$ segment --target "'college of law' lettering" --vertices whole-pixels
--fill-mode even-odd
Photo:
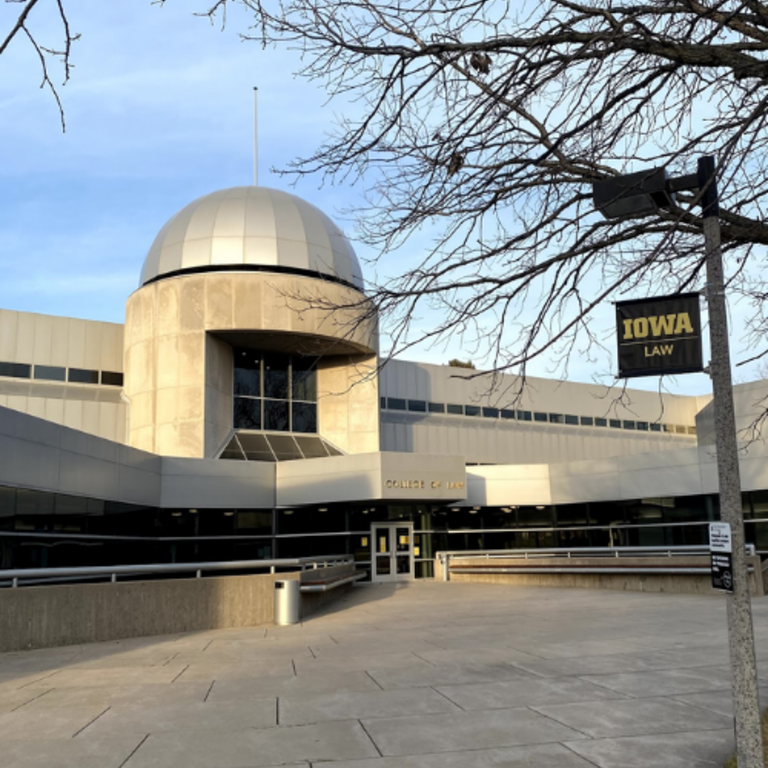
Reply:
[[[431,480],[429,481],[413,479],[385,479],[385,485],[387,489],[417,489],[419,490],[429,488],[436,490],[444,487],[449,490],[462,490],[465,484],[464,481],[455,481]]]

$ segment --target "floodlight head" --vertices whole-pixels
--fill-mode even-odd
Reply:
[[[668,187],[666,170],[662,168],[655,168],[602,181],[593,182],[593,199],[595,207],[607,218],[614,219],[636,218],[656,214],[660,208],[668,207],[675,201]]]

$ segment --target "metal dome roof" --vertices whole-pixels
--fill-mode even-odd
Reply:
[[[360,267],[352,246],[331,219],[314,206],[292,194],[263,187],[249,186],[224,189],[198,198],[174,215],[159,232],[145,259],[141,276],[141,286],[160,278],[186,272],[226,269],[269,269],[302,272],[334,278],[362,290],[364,286]]]

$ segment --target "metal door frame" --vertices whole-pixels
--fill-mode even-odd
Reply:
[[[414,524],[410,522],[385,521],[371,524],[370,534],[371,548],[371,581],[380,583],[410,581],[415,580]],[[407,552],[397,550],[398,540],[397,528],[407,529],[409,544]],[[385,555],[389,555],[389,573],[377,575],[377,558]],[[387,529],[388,543],[388,552],[384,553],[379,552],[379,543],[377,530]],[[397,573],[397,558],[405,555],[409,555],[409,573]]]

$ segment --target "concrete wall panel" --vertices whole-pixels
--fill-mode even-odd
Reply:
[[[232,365],[230,344],[215,334],[238,332],[281,334],[282,351],[292,352],[291,344],[303,345],[311,338],[318,352],[326,348],[335,358],[326,366],[338,374],[333,382],[324,382],[320,372],[318,414],[321,434],[344,451],[376,451],[379,446],[378,395],[375,375],[376,325],[367,321],[353,323],[351,313],[334,309],[363,299],[361,294],[344,286],[309,278],[279,274],[226,272],[179,276],[146,285],[129,298],[126,314],[125,391],[132,404],[128,443],[166,455],[213,458],[232,427]],[[292,330],[302,334],[296,341],[284,333]],[[362,354],[349,356],[351,350]]]
[[[127,501],[155,506],[160,504],[160,458],[97,437],[8,409],[1,409],[0,414],[0,485],[49,491],[117,501]]]
[[[59,464],[60,452],[56,447],[19,439],[0,434],[0,484],[15,487],[24,487],[44,490],[57,488],[59,480]]]
[[[386,499],[408,501],[419,501],[428,499],[452,501],[466,496],[466,476],[462,458],[457,456],[425,455],[409,455],[376,452],[341,456],[301,462],[284,462],[276,465],[277,505],[281,507],[326,502]]]
[[[18,320],[16,342],[16,361],[21,362],[30,363],[34,361],[34,337],[35,315],[24,313],[18,313]]]
[[[624,430],[534,423],[472,417],[422,414],[399,411],[386,410],[381,412],[382,429],[386,428],[381,441],[382,451],[448,452],[464,455],[468,463],[495,464],[534,463],[556,463],[634,454],[663,452],[696,446],[696,437],[652,432],[630,432]]]
[[[43,315],[36,315],[34,318],[34,347],[32,361],[37,364],[48,364],[52,356],[54,317]]]
[[[46,399],[42,398],[28,397],[22,411],[28,414],[40,418],[45,418],[46,406]],[[96,429],[98,429],[98,425],[96,425]],[[97,434],[97,431],[92,433]]]
[[[162,479],[161,502],[164,507],[247,508],[274,508],[276,501],[276,465],[271,463],[210,460],[164,457],[162,461]]]
[[[101,499],[107,498],[112,495],[119,484],[119,467],[116,463],[66,451],[62,451],[59,458],[59,475],[58,490],[63,493],[82,495],[82,489],[88,487],[88,495]]]
[[[113,387],[24,379],[2,378],[0,382],[2,397],[0,404],[18,411],[113,441],[124,442],[126,429],[127,404],[121,397],[120,389]],[[44,364],[67,363],[66,358],[58,361],[55,357]],[[99,324],[111,332],[112,328],[105,324]],[[61,325],[67,331],[66,322]],[[54,331],[60,327],[54,323]],[[119,370],[123,366],[111,366]]]
[[[73,319],[68,324],[67,358],[69,367],[75,367],[82,368],[86,367],[85,356],[86,339],[85,330],[86,322],[81,320]]]
[[[0,309],[0,360],[11,362],[30,362],[26,360],[19,359],[17,348],[19,313],[10,310]]]
[[[252,626],[274,623],[274,583],[276,579],[297,579],[299,573],[280,573],[193,579],[181,579],[110,584],[89,584],[24,588],[0,591],[0,652],[56,646],[232,627]]]
[[[527,377],[525,387],[516,376],[509,374],[482,374],[457,368],[395,360],[389,360],[383,368],[381,380],[381,391],[384,396],[520,409],[566,414],[589,415],[633,420],[660,421],[693,426],[695,415],[707,398],[683,397],[629,389],[622,394],[621,389],[574,382]]]
[[[101,342],[101,324],[89,322],[84,322],[84,329],[85,343],[82,367],[93,370],[100,370],[102,367]]]

